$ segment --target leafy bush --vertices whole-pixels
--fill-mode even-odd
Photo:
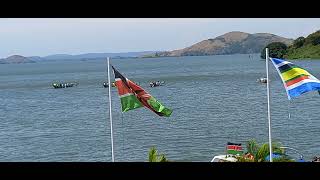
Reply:
[[[238,162],[265,162],[266,157],[269,155],[269,143],[264,143],[260,145],[257,143],[255,139],[252,139],[248,141],[246,145],[247,151],[247,153],[242,156],[237,157]],[[294,161],[292,160],[287,156],[286,156],[281,148],[281,143],[277,142],[273,142],[272,145],[273,154],[274,153],[279,154],[282,156],[279,158],[275,158],[274,157],[273,162],[290,162]]]
[[[149,162],[169,162],[165,156],[166,155],[162,154],[158,155],[158,153],[155,147],[153,147],[149,150],[149,154],[148,158]]]
[[[283,57],[287,52],[287,45],[283,43],[279,42],[274,42],[269,44],[264,48],[263,49],[261,53],[261,56],[259,56],[263,59],[265,59],[265,53],[267,47],[269,50],[269,57],[276,58],[283,58]]]
[[[304,45],[305,42],[305,38],[304,37],[301,37],[297,38],[295,41],[294,39],[293,46],[295,48],[299,48]]]

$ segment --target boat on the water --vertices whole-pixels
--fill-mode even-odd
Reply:
[[[108,82],[104,82],[103,85],[104,88],[110,87],[109,86]],[[116,87],[116,86],[115,82],[112,82],[112,87]]]
[[[67,83],[52,83],[52,86],[55,88],[66,88],[76,86],[79,84],[76,82],[69,82]]]
[[[166,83],[163,81],[152,81],[149,83],[150,87],[155,87],[162,86]]]
[[[263,77],[258,79],[257,78],[257,82],[263,83],[267,83],[267,78]],[[270,80],[269,79],[269,81],[270,81]]]

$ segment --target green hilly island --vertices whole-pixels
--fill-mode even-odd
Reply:
[[[294,41],[293,45],[289,46],[287,50],[287,52],[284,56],[285,58],[290,59],[320,59],[320,30],[316,32],[309,35],[305,38],[304,37],[300,37],[295,40]]]
[[[320,30],[317,31],[309,35],[305,38],[306,37],[300,37],[294,40],[292,44],[288,46],[285,44],[281,42],[274,42],[267,45],[261,52],[261,58],[265,59],[265,48],[269,48],[269,53],[270,57],[278,58],[293,59],[320,59]]]

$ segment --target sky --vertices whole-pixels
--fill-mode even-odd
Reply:
[[[205,39],[214,38],[231,31],[240,31],[250,33],[270,33],[288,38],[296,38],[302,36],[306,37],[307,35],[320,29],[320,18],[216,18],[0,18],[0,58],[4,58],[16,54],[26,56],[45,56],[55,54],[109,53],[122,52],[153,51],[161,51],[179,49],[190,46]]]

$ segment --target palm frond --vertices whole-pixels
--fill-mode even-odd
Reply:
[[[164,154],[161,154],[159,158],[159,161],[157,162],[168,162],[168,161]]]
[[[149,153],[149,162],[169,162],[167,158],[166,158],[164,154],[158,155],[158,153],[155,147],[151,147],[153,148],[150,148]]]
[[[261,145],[257,152],[255,159],[257,159],[258,162],[264,162],[265,158],[268,156],[269,152],[269,144],[267,143],[265,143]]]
[[[246,147],[247,145],[247,151],[248,153],[253,155],[255,158],[258,151],[259,147],[260,148],[258,144],[255,139],[252,139],[248,141]]]
[[[149,151],[149,162],[157,162],[157,151],[155,147],[152,147]]]

